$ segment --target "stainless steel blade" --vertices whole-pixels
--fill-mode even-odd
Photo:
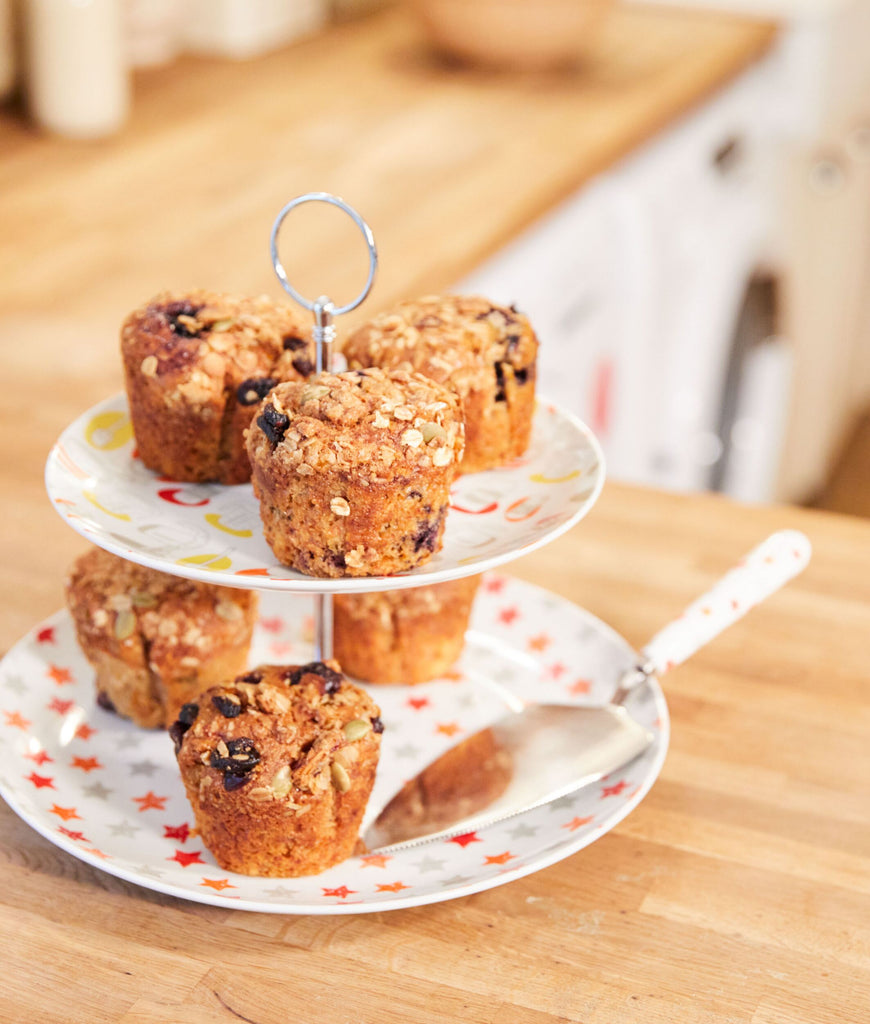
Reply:
[[[456,792],[455,775],[457,748],[452,748],[425,769],[388,803],[361,838],[369,850],[392,851],[451,837],[498,822],[568,794],[601,779],[634,759],[652,744],[653,734],[633,720],[623,706],[582,707],[563,705],[533,705],[508,713],[470,741],[491,731],[497,753],[509,758],[510,771],[501,773],[508,781],[501,794],[482,809],[474,806],[475,813],[467,813],[469,804],[474,804],[475,771],[464,766],[469,793]],[[452,780],[455,815],[445,824],[445,807],[420,808],[418,779],[437,777],[441,766]],[[407,814],[408,793],[417,794],[416,813]]]

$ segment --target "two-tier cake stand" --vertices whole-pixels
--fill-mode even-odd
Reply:
[[[638,656],[625,641],[600,621],[562,598],[492,570],[553,540],[585,516],[600,493],[605,475],[601,451],[592,433],[575,418],[540,399],[528,453],[505,468],[461,477],[453,487],[443,549],[423,567],[390,577],[325,579],[308,577],[278,564],[262,536],[258,506],[249,486],[178,484],[157,477],[137,460],[126,397],[116,395],[88,411],[66,429],[49,456],[45,474],[48,493],[59,514],[86,539],[125,558],[174,575],[261,591],[261,609],[250,662],[302,663],[331,654],[331,595],[421,586],[487,572],[475,603],[464,655],[449,677],[413,687],[365,685],[381,708],[385,729],[376,784],[367,811],[364,829],[399,787],[442,751],[496,719],[505,709],[501,688],[545,702],[605,702]],[[632,696],[631,715],[657,735],[653,747],[617,774],[578,793],[476,832],[413,849],[354,857],[318,876],[288,879],[248,877],[221,870],[192,830],[192,817],[166,733],[144,731],[96,706],[92,670],[77,645],[70,617],[61,611],[21,640],[0,664],[0,745],[6,750],[0,792],[16,812],[51,842],[104,871],[176,897],[258,911],[323,914],[369,912],[436,902],[506,883],[564,858],[606,833],[642,799],[659,772],[667,746],[668,718],[663,694],[655,681]],[[360,216],[337,197],[314,192],[290,202],[280,213],[272,233],[272,259],[284,288],[314,314],[319,370],[329,366],[334,317],[359,305],[371,286],[377,260],[371,231]],[[277,255],[277,231],[289,211],[309,200],[337,204],[355,219],[369,247],[370,269],[365,288],[354,302],[336,309],[325,296],[311,303],[293,290]]]

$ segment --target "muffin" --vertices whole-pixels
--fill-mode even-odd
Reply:
[[[224,588],[171,576],[127,561],[97,547],[75,561],[66,585],[67,602],[80,646],[94,669],[98,704],[146,728],[165,727],[176,720],[181,707],[217,681],[233,677],[245,668],[257,610],[257,598],[252,592]]]
[[[378,708],[364,691],[347,681],[334,662],[281,667],[264,665],[224,685],[214,687],[183,708],[171,731],[180,770],[201,838],[222,868],[246,874],[287,877],[320,873],[352,854],[377,768],[382,728]]]
[[[375,369],[332,374],[323,373],[308,382],[278,384],[263,402],[246,438],[254,488],[259,501],[266,540],[281,563],[308,574],[321,577],[368,576],[400,572],[424,563],[441,547],[451,485],[463,450],[463,427],[457,397],[446,388],[416,373]]]
[[[333,599],[335,656],[349,675],[374,683],[421,683],[444,675],[458,659],[463,649],[472,604],[480,579],[478,575],[434,585],[389,592],[357,594],[336,594]]]
[[[184,293],[162,293],[134,312],[123,322],[121,347],[133,429],[140,458],[146,467],[177,481],[237,484],[251,479],[243,435],[264,395],[279,381],[306,379],[315,369],[315,354],[309,328],[303,328],[293,309],[272,303],[267,297],[240,298],[199,290]]]
[[[459,472],[470,473],[499,466],[524,453],[529,444],[535,401],[537,338],[526,316],[512,307],[501,307],[481,297],[447,296],[407,301],[354,331],[342,346],[349,368],[375,366],[419,372],[453,389],[461,399],[466,431],[466,448]]]
[[[513,776],[512,757],[492,728],[486,728],[473,734],[451,748],[403,786],[378,816],[371,833],[371,839],[379,846],[400,842],[454,825],[490,806],[504,793]]]

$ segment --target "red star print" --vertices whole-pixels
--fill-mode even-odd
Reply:
[[[557,679],[567,671],[566,666],[561,663],[556,663],[549,667],[547,671],[551,678]]]
[[[26,758],[31,760],[40,766],[46,763],[53,763],[53,760],[44,750],[33,753],[28,753],[24,755]]]
[[[56,697],[46,706],[48,710],[56,712],[63,715],[70,711],[75,706],[75,702],[71,700],[62,700]]]
[[[528,641],[528,646],[531,650],[541,652],[545,650],[550,645],[551,640],[544,632],[532,638]]]
[[[343,885],[336,888],[323,888],[323,895],[337,897],[343,899],[352,894],[356,894],[356,890],[350,890],[345,886]]]
[[[59,832],[76,841],[91,842],[81,832],[70,830],[63,826],[58,828],[58,832]]]
[[[451,737],[461,731],[461,727],[456,722],[452,722],[448,723],[441,723],[437,725],[436,732]]]
[[[107,854],[95,848],[85,848],[85,852],[89,853],[98,857],[102,859],[111,859],[110,855]]]
[[[72,676],[69,669],[56,666],[51,664],[47,674],[52,679],[59,685],[72,683]]]
[[[76,730],[75,737],[84,740],[88,740],[91,736],[95,734],[96,730],[85,723],[82,723]]]
[[[270,618],[265,618],[260,620],[259,623],[260,628],[268,632],[274,633],[278,633],[281,631],[283,624],[282,619],[278,617],[274,617]]]
[[[65,821],[76,819],[81,820],[80,816],[77,813],[75,808],[66,808],[53,804],[49,812],[56,815]]]
[[[3,712],[7,725],[26,731],[32,723],[23,717],[18,711],[9,712],[8,710]]]
[[[486,591],[490,593],[498,593],[503,590],[506,582],[504,577],[493,576],[486,580],[484,586]]]
[[[429,699],[424,697],[422,698],[408,698],[407,705],[416,710],[420,710],[429,704]]]
[[[89,757],[85,758],[76,756],[72,758],[71,767],[79,769],[87,773],[93,770],[100,769],[103,767],[96,757]]]
[[[568,687],[568,691],[573,695],[584,695],[589,693],[591,689],[591,681],[584,679],[578,679]]]
[[[142,812],[148,809],[152,809],[165,810],[164,804],[169,797],[161,797],[157,796],[150,790],[144,797],[131,798],[136,802],[140,804],[139,811]]]
[[[37,634],[37,641],[40,643],[55,643],[55,632],[54,627],[43,627]]]
[[[392,859],[389,855],[370,854],[360,858],[363,867],[374,867],[385,868],[388,861]]]
[[[614,785],[602,787],[601,798],[619,795],[628,787],[628,782],[621,780]]]
[[[186,867],[192,864],[204,864],[201,858],[201,851],[187,852],[180,850],[176,850],[175,854],[171,857],[165,859],[179,863],[181,866]]]
[[[272,657],[279,659],[290,655],[293,650],[292,644],[284,642],[276,642],[271,644],[269,650]]]
[[[504,864],[511,859],[515,859],[513,854],[512,856],[508,850],[498,855],[490,855],[485,857],[484,863],[488,865],[493,864]]]
[[[184,843],[190,837],[190,829],[186,822],[179,826],[164,826],[164,838],[172,839]]]
[[[474,842],[483,842],[473,831],[453,837],[449,841],[458,845],[463,848]]]
[[[498,616],[500,622],[504,624],[509,625],[515,621],[519,616],[519,611],[516,607],[512,606],[501,609]]]
[[[387,884],[378,884],[375,891],[382,892],[398,892],[405,889],[411,888],[399,881]]]
[[[585,817],[575,817],[569,822],[562,826],[562,827],[571,831],[574,831],[583,826],[590,823],[594,820],[594,816],[587,816]]]
[[[226,878],[220,879],[210,879],[204,878],[200,884],[202,886],[209,887],[217,891],[222,891],[229,888],[237,888],[233,885]]]
[[[23,777],[30,782],[38,789],[45,788],[54,788],[53,778],[41,776],[33,772],[28,776]]]

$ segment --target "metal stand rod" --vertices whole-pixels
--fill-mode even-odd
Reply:
[[[315,302],[314,311],[315,323],[312,331],[315,344],[315,365],[317,373],[332,371],[333,342],[336,334],[332,314],[333,306],[328,297],[322,296]],[[316,595],[314,604],[315,640],[315,660],[323,662],[333,658],[333,595],[329,593]]]
[[[312,192],[295,198],[285,205],[274,222],[270,239],[271,258],[277,276],[282,286],[293,299],[314,314],[312,336],[315,343],[315,373],[331,372],[333,348],[336,332],[333,321],[334,317],[353,310],[363,301],[370,291],[377,266],[377,250],[371,229],[358,212],[337,196],[321,192]],[[369,254],[369,271],[364,287],[357,297],[345,305],[337,308],[327,296],[323,295],[313,302],[298,293],[289,281],[278,254],[277,242],[279,230],[287,214],[300,205],[309,202],[323,202],[340,208],[352,218],[362,232]],[[315,660],[324,661],[333,657],[333,616],[332,593],[315,595],[314,610]]]
[[[336,330],[333,323],[333,305],[327,296],[321,296],[316,302],[314,308],[315,323],[312,332],[315,343],[315,369],[317,373],[332,371],[333,344],[336,334]]]
[[[333,597],[332,593],[316,594],[314,608],[315,632],[315,661],[326,661],[333,657]]]

